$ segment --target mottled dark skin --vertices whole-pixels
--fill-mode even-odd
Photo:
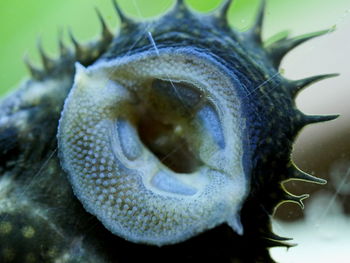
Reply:
[[[287,200],[300,203],[304,196],[299,197],[286,193],[280,182],[293,178],[322,183],[322,181],[298,171],[291,162],[290,157],[293,142],[300,129],[310,123],[331,120],[334,116],[305,116],[295,108],[294,97],[299,90],[312,82],[328,76],[320,76],[295,82],[284,79],[278,72],[278,66],[282,56],[295,46],[308,39],[296,40],[283,39],[265,50],[262,46],[261,37],[262,14],[254,28],[245,33],[236,33],[227,25],[226,12],[230,1],[213,15],[199,15],[189,12],[180,0],[175,9],[155,22],[136,24],[122,15],[122,30],[116,38],[110,34],[103,23],[103,34],[101,39],[87,47],[81,46],[73,39],[75,51],[70,51],[61,44],[61,56],[56,62],[43,55],[44,70],[40,71],[31,67],[32,78],[17,91],[3,100],[0,106],[0,170],[2,182],[0,188],[0,262],[52,262],[59,259],[63,262],[248,262],[273,262],[268,251],[269,246],[290,246],[283,241],[287,241],[271,233],[270,218],[277,204]],[[166,246],[162,248],[131,243],[110,233],[95,217],[87,213],[74,195],[62,169],[57,154],[57,127],[64,101],[73,83],[75,60],[87,66],[101,59],[109,59],[154,48],[148,37],[149,31],[160,50],[163,46],[185,47],[189,46],[214,57],[235,73],[244,88],[240,94],[248,120],[246,130],[246,159],[251,160],[245,164],[246,173],[251,177],[250,193],[243,207],[241,215],[244,231],[244,236],[236,235],[230,227],[223,225],[177,245]],[[49,87],[34,95],[27,95],[37,90],[36,83]],[[52,83],[60,83],[56,89]],[[8,185],[3,182],[9,180]]]

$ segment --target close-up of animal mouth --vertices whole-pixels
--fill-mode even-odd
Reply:
[[[291,81],[281,74],[280,64],[284,56],[291,50],[308,40],[331,32],[326,30],[297,37],[283,37],[267,45],[261,40],[266,1],[261,0],[253,27],[241,33],[228,24],[228,11],[233,1],[227,0],[210,13],[198,13],[181,0],[176,0],[168,13],[151,20],[137,21],[124,14],[116,0],[113,5],[120,20],[120,27],[117,34],[112,33],[98,9],[97,14],[102,26],[101,38],[86,44],[81,43],[69,32],[73,48],[68,47],[60,40],[60,55],[55,59],[48,57],[40,43],[41,69],[25,58],[31,77],[21,87],[5,97],[0,105],[0,262],[180,262],[275,262],[269,253],[272,247],[291,247],[290,238],[277,236],[272,229],[271,219],[277,207],[282,203],[291,202],[303,207],[308,194],[296,195],[287,191],[284,182],[301,181],[323,185],[325,180],[302,171],[291,160],[293,144],[301,129],[310,124],[334,120],[339,115],[307,115],[297,108],[295,98],[302,89],[320,80],[338,76],[338,74],[324,74]]]

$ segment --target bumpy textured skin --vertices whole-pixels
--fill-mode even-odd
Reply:
[[[122,22],[120,34],[113,38],[102,20],[103,32],[101,39],[86,46],[81,45],[72,37],[75,50],[71,51],[61,43],[61,57],[57,60],[52,60],[41,50],[44,69],[38,70],[28,63],[32,78],[0,103],[0,262],[137,262],[141,261],[162,262],[273,262],[268,253],[268,247],[286,245],[286,240],[271,233],[270,218],[276,206],[281,202],[290,201],[301,204],[306,195],[298,197],[286,192],[282,185],[283,181],[296,179],[324,184],[322,180],[303,173],[291,164],[290,155],[293,141],[300,129],[308,124],[333,119],[337,116],[306,116],[296,109],[294,99],[299,90],[313,82],[333,75],[319,76],[297,81],[286,80],[279,74],[277,68],[284,54],[312,36],[290,39],[285,38],[264,49],[261,40],[262,11],[255,26],[249,32],[237,33],[227,25],[226,13],[231,1],[227,1],[218,11],[210,15],[198,15],[188,10],[182,1],[178,1],[173,10],[155,22],[138,24],[125,17],[117,6]],[[146,33],[150,31],[158,47],[191,47],[218,59],[238,77],[243,88],[239,94],[247,120],[246,125],[247,138],[244,142],[247,161],[245,167],[250,184],[250,190],[240,213],[244,231],[241,237],[224,224],[181,243],[161,248],[131,243],[110,233],[95,217],[86,212],[74,195],[58,158],[56,133],[63,104],[72,86],[75,72],[74,63],[78,62],[86,66],[93,64],[98,60],[109,60],[116,57],[154,49]]]

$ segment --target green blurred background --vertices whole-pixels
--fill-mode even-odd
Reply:
[[[45,48],[51,56],[57,54],[57,40],[58,32],[61,28],[66,33],[69,26],[79,40],[88,40],[96,36],[99,32],[99,25],[95,14],[94,7],[98,7],[102,12],[111,28],[117,32],[119,21],[114,11],[110,0],[25,0],[0,0],[0,96],[16,86],[27,74],[25,67],[21,60],[26,53],[34,62],[39,62],[36,47],[37,39],[41,38]],[[264,37],[266,38],[279,31],[288,29],[292,30],[292,34],[298,34],[331,27],[335,25],[341,17],[349,0],[335,0],[331,1],[315,0],[268,0]],[[138,19],[157,16],[167,11],[173,4],[173,0],[118,0],[124,11],[129,15]],[[240,30],[246,30],[252,23],[259,0],[235,0],[229,13],[230,23]],[[188,5],[201,12],[207,12],[214,9],[221,4],[221,0],[187,0]],[[67,44],[69,40],[65,34]]]

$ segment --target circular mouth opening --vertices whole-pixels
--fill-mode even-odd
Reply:
[[[188,85],[183,83],[174,83],[170,81],[154,80],[152,83],[146,98],[144,98],[139,106],[137,126],[138,134],[144,145],[166,166],[171,170],[177,173],[192,173],[198,170],[203,164],[199,158],[198,152],[200,141],[199,127],[193,122],[194,110],[193,106],[189,107],[188,101],[183,100],[190,100],[180,93],[189,89]],[[192,105],[195,105],[196,101],[192,101]],[[190,87],[193,93],[193,87]]]

